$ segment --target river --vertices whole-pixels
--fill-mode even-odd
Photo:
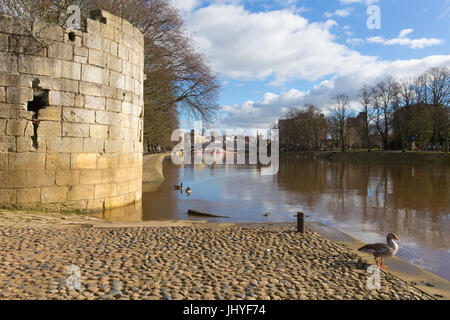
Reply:
[[[186,213],[190,209],[231,217],[228,219],[213,219],[218,222],[296,222],[294,215],[299,211],[306,212],[307,220],[321,222],[340,230],[365,242],[384,242],[387,234],[394,231],[400,239],[398,256],[433,273],[450,280],[450,166],[423,165],[419,166],[353,163],[306,159],[299,157],[281,157],[278,176],[263,176],[257,166],[194,165],[176,166],[168,159],[164,163],[165,183],[143,187],[150,192],[144,193],[142,208],[129,208],[118,214],[105,215],[111,220],[149,220],[190,219]],[[191,195],[174,190],[174,185],[181,183],[193,190]]]

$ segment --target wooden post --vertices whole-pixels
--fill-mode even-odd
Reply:
[[[305,213],[301,212],[298,212],[297,217],[297,232],[304,234],[305,232],[305,226],[304,222],[305,218]]]

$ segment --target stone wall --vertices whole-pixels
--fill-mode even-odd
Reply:
[[[0,206],[24,209],[39,209],[55,211],[92,211],[121,206],[141,200],[142,187],[144,43],[142,34],[128,22],[104,11],[99,11],[86,21],[85,31],[70,30],[54,25],[21,21],[5,16],[0,16]]]

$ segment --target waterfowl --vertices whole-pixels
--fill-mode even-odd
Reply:
[[[272,213],[272,212],[268,212],[266,213],[262,216],[267,217],[273,214]]]
[[[174,188],[176,190],[183,190],[183,183],[179,184],[181,185],[175,185]]]
[[[393,240],[399,241],[398,236],[393,233],[389,233],[386,238],[387,244],[378,243],[374,244],[369,244],[358,249],[358,251],[372,253],[376,262],[377,266],[384,269],[389,268],[383,264],[383,259],[386,258],[394,257],[398,250],[398,244]],[[381,257],[381,265],[377,259],[378,257]]]
[[[190,195],[192,192],[191,188],[189,187],[187,187],[186,192],[186,194]]]

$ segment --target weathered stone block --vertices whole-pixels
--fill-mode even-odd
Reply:
[[[8,166],[8,154],[6,153],[0,153],[0,171],[6,170]]]
[[[100,22],[98,21],[93,20],[88,18],[87,20],[86,18],[86,29],[88,33],[91,33],[100,34]]]
[[[99,153],[104,152],[104,141],[103,139],[89,138],[84,138],[83,148],[83,152],[88,153]]]
[[[48,153],[55,153],[53,152],[62,153],[81,153],[83,145],[83,139],[81,138],[61,137],[63,138],[57,137],[45,137],[45,140]]]
[[[108,140],[106,141],[105,142],[105,152],[110,153],[122,153],[123,148],[124,146],[124,142],[120,140]],[[126,141],[125,143],[127,143]]]
[[[68,199],[71,200],[89,200],[94,198],[95,186],[93,185],[79,185],[71,188],[69,192]]]
[[[33,75],[21,74],[19,78],[19,85],[17,86],[21,87],[32,88],[33,86],[33,82],[37,80],[38,80],[39,84],[39,88],[51,90],[52,88],[52,78],[47,76]]]
[[[88,57],[89,53],[89,49],[85,47],[74,47],[74,55],[84,57]]]
[[[9,87],[19,86],[19,75],[17,74],[0,73],[0,86],[11,86]],[[0,62],[2,58],[0,56]],[[1,66],[0,66],[1,69],[3,67]]]
[[[45,168],[48,170],[54,170],[69,169],[70,167],[70,162],[71,158],[70,154],[61,154],[53,153],[51,154],[47,154]]]
[[[80,94],[81,95],[76,95],[74,101],[74,106],[77,108],[83,108],[84,106],[84,96]]]
[[[128,59],[128,48],[126,46],[119,44],[118,49],[118,54],[121,59],[127,61]]]
[[[129,22],[125,20],[123,20],[123,27],[122,31],[130,35],[131,36],[133,36],[134,32],[134,28],[133,25]]]
[[[41,202],[44,203],[63,202],[67,200],[68,198],[68,189],[67,187],[59,186],[54,186],[56,187],[42,188],[41,193]]]
[[[102,51],[97,50],[93,49],[89,49],[89,60],[88,58],[89,64],[102,67],[106,67],[106,54]]]
[[[106,110],[112,112],[121,112],[122,108],[122,102],[118,100],[109,98],[107,98],[106,101]]]
[[[75,62],[83,64],[87,64],[88,62],[88,58],[86,57],[78,56],[74,56],[74,62]]]
[[[91,138],[106,139],[108,138],[108,126],[104,125],[92,125],[91,123],[90,128],[90,136]]]
[[[119,89],[124,89],[124,75],[120,73],[113,71],[111,71],[110,76],[110,81],[109,85],[112,87]]]
[[[41,198],[41,189],[39,188],[27,188],[23,189],[18,189],[17,192],[17,203],[20,204],[32,204],[40,202]]]
[[[119,167],[122,168],[127,168],[138,167],[141,163],[138,154],[134,153],[130,154],[123,154],[119,155]]]
[[[43,187],[47,187],[54,186],[55,184],[55,171],[51,170],[40,170],[38,171],[27,171],[27,181],[25,187],[36,188]]]
[[[56,91],[62,91],[74,93],[78,93],[79,91],[79,82],[74,80],[66,79],[53,79],[52,84],[52,89]]]
[[[118,156],[116,155],[106,154],[102,154],[97,160],[97,168],[100,169],[114,169],[118,167]],[[109,170],[108,172],[104,173],[105,174],[110,174]],[[113,179],[113,177],[111,181],[112,183]],[[104,181],[101,182],[104,183]]]
[[[117,72],[121,72],[123,63],[122,59],[118,58],[113,55],[109,54],[108,56],[107,54],[107,66],[108,68]]]
[[[0,87],[0,102],[2,103],[6,102],[6,92],[4,87]],[[1,129],[0,131],[1,133]]]
[[[6,134],[12,136],[31,136],[34,134],[33,129],[32,123],[26,120],[8,120],[6,130]]]
[[[29,88],[13,87],[8,87],[6,90],[6,99],[8,103],[13,104],[25,104],[33,100],[33,90]]]
[[[36,37],[49,40],[59,41],[63,41],[64,34],[63,29],[63,28],[55,24],[51,24],[35,21],[37,22],[33,22],[33,33]]]
[[[9,36],[6,34],[1,33],[0,36],[0,51],[3,52],[7,52],[9,47]]]
[[[42,137],[60,137],[61,135],[61,122],[51,121],[41,121],[38,128],[38,135]]]
[[[74,186],[79,184],[79,170],[57,170],[56,173],[56,184],[59,186],[63,186],[65,185],[70,186]]]
[[[109,139],[114,140],[121,140],[121,127],[119,126],[109,126]]]
[[[95,199],[102,199],[116,196],[116,185],[114,184],[100,184],[95,186]]]
[[[104,97],[86,96],[85,97],[85,108],[89,109],[104,110],[105,110],[106,105],[106,101]]]
[[[8,170],[43,170],[45,167],[45,153],[9,153],[9,161]]]
[[[41,109],[40,109],[38,113],[38,119],[42,121],[61,121],[61,108],[59,107],[49,107]]]
[[[105,199],[105,209],[109,209],[118,207],[122,207],[125,205],[124,198],[123,196],[116,196],[118,197],[114,197]]]
[[[102,176],[102,171],[100,170],[82,170],[80,173],[80,184],[84,185],[88,185],[101,184]],[[94,196],[92,192],[92,199],[93,197]]]
[[[111,125],[118,124],[118,118],[117,113],[105,111],[96,111],[96,123],[101,124]]]
[[[46,48],[34,38],[16,35],[17,36],[10,36],[9,51],[17,53],[23,53],[28,55],[45,56],[46,54]]]
[[[74,80],[80,80],[81,78],[81,64],[79,63],[68,61],[59,60],[60,62],[61,76],[62,78],[66,78]]]
[[[135,90],[135,84],[134,80],[130,77],[126,76],[124,76],[125,83],[124,84],[125,90],[132,92],[136,91]]]
[[[114,183],[115,171],[117,169],[103,169],[102,172],[102,184],[109,184]]]
[[[74,169],[96,169],[97,159],[98,155],[96,154],[85,153],[83,154],[72,154],[71,161],[71,168]]]
[[[0,56],[0,72],[14,73],[18,71],[18,66],[17,57],[12,53],[2,53]]]
[[[18,69],[19,73],[23,73],[37,75],[50,76],[55,77],[59,77],[61,73],[61,60],[58,60],[49,58],[34,56],[28,56],[20,55],[18,61]]]
[[[83,36],[83,45],[86,47],[95,49],[100,50],[102,50],[102,39],[99,35],[92,33],[84,33]]]
[[[63,136],[66,137],[89,137],[89,124],[71,123],[63,123]]]
[[[16,202],[16,192],[18,192],[14,189],[0,189],[0,205],[8,205],[15,204]],[[1,20],[0,22],[1,24]]]
[[[67,122],[88,123],[94,123],[95,121],[95,112],[96,111],[92,110],[73,108],[64,108],[63,111],[63,121]]]
[[[83,81],[90,82],[107,85],[109,84],[109,73],[107,69],[103,69],[99,67],[88,65],[83,65],[82,68],[82,75],[81,80]]]
[[[30,22],[26,21],[20,20],[3,15],[0,15],[0,32],[11,34],[25,35],[29,35],[32,29],[31,24]]]
[[[73,49],[74,51],[73,46],[60,42],[53,42],[55,43],[51,43],[48,47],[48,57],[53,58],[65,60],[72,60],[74,54]]]
[[[99,84],[95,84],[86,82],[80,82],[79,87],[80,85],[80,93],[85,95],[98,96],[103,96],[103,85]]]

